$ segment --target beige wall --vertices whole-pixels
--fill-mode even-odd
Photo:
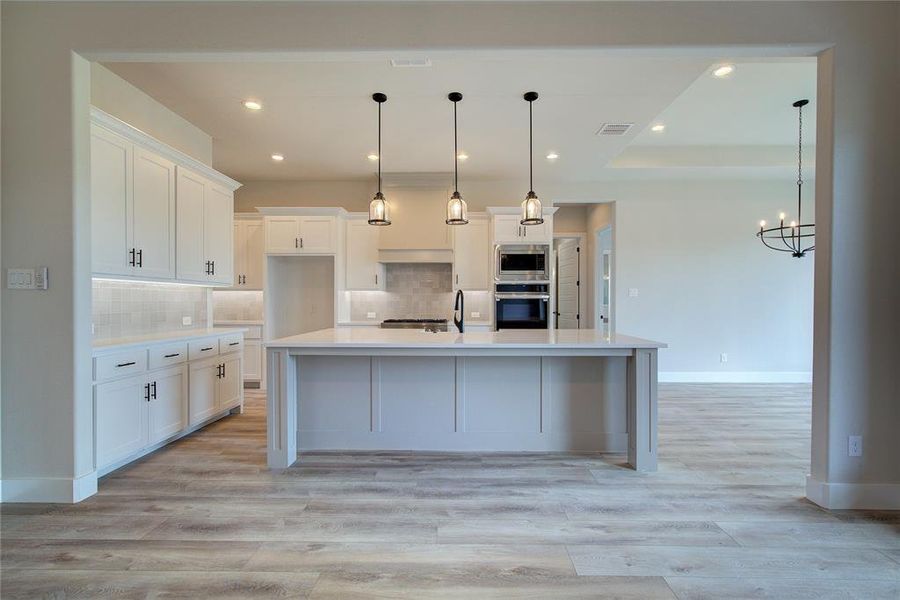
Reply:
[[[164,106],[142,91],[98,63],[91,63],[91,104],[169,145],[208,165],[212,165],[212,137]]]
[[[900,220],[900,154],[896,141],[900,137],[897,3],[608,2],[388,3],[4,3],[2,27],[2,266],[47,265],[52,288],[45,292],[2,291],[3,494],[10,481],[64,486],[92,475],[92,414],[90,352],[90,228],[88,123],[90,68],[85,59],[157,58],[185,52],[220,53],[345,51],[455,49],[520,49],[525,39],[531,49],[623,49],[718,58],[757,55],[819,55],[817,173],[824,184],[817,187],[816,338],[811,495],[828,504],[830,492],[850,489],[868,505],[883,488],[863,484],[900,485],[900,441],[895,430],[900,418],[900,403],[896,403],[900,286],[892,256],[900,255],[896,225]],[[865,457],[849,458],[846,453],[848,434],[864,435]]]
[[[585,232],[587,210],[587,206],[565,206],[560,208],[554,213],[553,226],[554,234],[580,232]]]

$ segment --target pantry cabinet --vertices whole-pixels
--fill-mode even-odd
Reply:
[[[91,108],[91,180],[92,274],[103,277],[157,281],[181,281],[214,285],[230,285],[232,281],[232,234],[233,192],[240,184],[100,110]]]
[[[488,290],[492,288],[491,273],[490,223],[487,216],[475,215],[470,215],[468,224],[453,227],[453,247],[454,251],[453,270],[453,281],[454,289],[473,290]]]
[[[255,215],[235,215],[234,226],[234,275],[233,288],[244,290],[263,290],[263,267],[265,252],[265,237],[262,217]]]
[[[379,241],[380,228],[369,225],[365,216],[355,216],[348,219],[346,223],[346,286],[347,290],[383,290],[385,283],[385,266],[378,261]]]

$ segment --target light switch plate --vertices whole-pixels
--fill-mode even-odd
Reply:
[[[638,297],[639,293],[638,292],[638,288],[630,288],[629,287],[628,292],[629,297]]]
[[[377,318],[376,316],[376,312],[367,312],[367,319],[373,319]]]
[[[7,270],[7,285],[8,289],[34,290],[44,290],[48,289],[48,274],[47,267],[39,267],[34,269],[22,268],[11,268]]]
[[[471,318],[479,318],[481,317],[481,313],[476,311],[472,311],[474,312],[471,312]]]
[[[848,456],[853,457],[860,457],[863,455],[862,440],[862,436],[854,435],[848,436]]]
[[[192,317],[188,316],[183,316],[182,321],[183,325],[187,326],[192,324]]]

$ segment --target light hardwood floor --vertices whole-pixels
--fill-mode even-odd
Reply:
[[[556,454],[502,454],[322,453],[305,455],[296,467],[280,472],[266,470],[264,401],[250,393],[246,414],[225,419],[101,480],[99,495],[77,505],[2,505],[2,598],[505,598],[619,598],[643,600],[681,598],[900,599],[900,512],[827,512],[803,499],[803,483],[809,460],[809,387],[800,385],[669,385],[660,385],[660,471],[641,475],[623,467],[624,456]]]

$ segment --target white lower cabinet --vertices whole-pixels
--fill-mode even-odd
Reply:
[[[242,354],[235,354],[222,356],[191,365],[190,370],[190,425],[196,425],[225,410],[229,410],[240,405],[242,401]]]
[[[261,340],[247,340],[244,343],[244,379],[253,381],[262,379],[262,355]]]
[[[178,433],[187,426],[188,387],[187,368],[183,365],[97,385],[95,389],[96,431],[96,460],[98,469],[108,466]]]
[[[218,410],[229,410],[240,405],[242,400],[243,381],[242,364],[242,356],[239,354],[229,357],[224,357],[222,364],[222,375],[217,384],[217,396],[216,398]]]

